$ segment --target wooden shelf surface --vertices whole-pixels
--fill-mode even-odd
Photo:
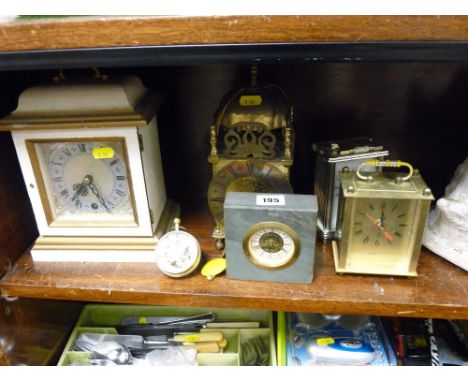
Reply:
[[[410,41],[468,41],[468,18],[464,16],[237,16],[173,17],[161,16],[117,17],[70,17],[16,21],[0,24],[0,52],[17,51],[92,48],[142,46],[218,44],[278,43],[311,42],[359,42]]]
[[[285,311],[305,311],[323,313],[361,314],[390,316],[468,319],[468,278],[466,272],[424,249],[418,266],[419,278],[348,275],[339,275],[335,273],[330,244],[318,243],[316,254],[315,277],[312,284],[292,284],[253,282],[228,279],[223,275],[210,282],[198,273],[179,279],[172,279],[164,275],[152,264],[104,263],[98,264],[86,263],[41,263],[33,262],[29,253],[22,255],[0,282],[3,295],[47,299],[144,304],[214,307],[230,307]],[[210,235],[212,227],[211,219],[206,210],[189,212],[182,220],[183,225],[199,239],[206,259],[217,255]]]

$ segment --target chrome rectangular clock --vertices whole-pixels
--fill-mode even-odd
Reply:
[[[314,191],[318,199],[318,224],[319,230],[325,239],[331,239],[337,237],[337,215],[340,184],[339,174],[344,167],[355,170],[362,161],[369,159],[381,159],[388,154],[388,151],[383,149],[383,146],[376,144],[371,138],[365,137],[316,143],[312,147],[316,154],[316,166],[314,180]]]
[[[315,253],[317,206],[316,196],[310,195],[280,194],[263,194],[244,192],[229,192],[224,205],[227,272],[227,277],[234,279],[292,283],[311,283],[313,278],[313,272]]]
[[[78,80],[44,84],[27,89],[20,96],[17,109],[10,115],[0,121],[0,129],[11,131],[40,234],[31,252],[35,261],[124,261],[135,262],[155,260],[154,250],[157,240],[157,230],[165,232],[170,216],[176,214],[176,208],[167,201],[161,161],[155,112],[161,97],[147,90],[137,77],[125,76],[108,79]]]

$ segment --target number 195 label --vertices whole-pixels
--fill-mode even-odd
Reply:
[[[272,194],[263,194],[261,195],[256,195],[256,205],[265,206],[281,206],[285,205],[285,197],[284,195]]]

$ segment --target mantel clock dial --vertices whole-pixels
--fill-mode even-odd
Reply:
[[[290,265],[295,261],[300,250],[300,241],[298,235],[292,228],[285,224],[273,221],[271,222],[261,222],[250,227],[243,240],[244,253],[251,262],[264,269],[279,269]]]
[[[31,251],[34,261],[140,262],[154,262],[156,243],[169,227],[178,210],[175,204],[167,200],[164,181],[155,113],[162,99],[161,95],[144,87],[136,76],[117,76],[113,78],[72,79],[35,86],[25,90],[20,96],[17,109],[0,121],[0,130],[11,130],[21,168],[40,234]]]
[[[362,273],[396,275],[417,276],[416,268],[421,246],[422,237],[431,201],[433,197],[431,192],[422,179],[418,171],[414,171],[410,164],[399,161],[389,161],[369,160],[361,164],[355,173],[346,169],[340,175],[342,185],[339,212],[339,228],[342,240],[333,242],[336,271],[342,273]],[[407,167],[410,173],[380,172],[361,173],[363,167]]]
[[[96,139],[91,141],[87,140],[79,141],[28,141],[28,147],[34,163],[38,163],[37,175],[43,182],[48,197],[44,203],[47,208],[47,217],[50,224],[54,225],[78,223],[84,219],[88,219],[90,225],[100,226],[104,222],[112,221],[121,225],[134,225],[138,224],[134,206],[133,189],[129,177],[128,162],[124,140],[105,140]]]
[[[289,182],[289,170],[293,162],[293,137],[291,108],[285,94],[279,87],[272,85],[257,85],[257,70],[254,66],[251,71],[252,79],[251,85],[236,92],[224,103],[219,106],[215,124],[211,126],[210,135],[211,152],[208,159],[212,166],[213,173],[208,192],[208,203],[215,222],[213,236],[217,241],[218,248],[223,246],[224,232],[223,204],[227,192],[292,193],[292,188]]]

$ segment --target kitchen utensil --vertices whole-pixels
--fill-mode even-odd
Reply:
[[[82,333],[76,342],[76,346],[84,342],[95,344],[112,341],[116,342],[122,345],[126,346],[130,349],[151,348],[168,346],[173,345],[184,345],[184,343],[202,343],[223,341],[224,337],[223,332],[207,332],[205,333],[177,334],[172,337],[165,335],[145,337],[137,335],[106,334],[92,333]],[[89,350],[82,349],[82,350],[89,351]]]
[[[259,336],[255,336],[241,343],[242,365],[247,366],[266,366],[269,364],[270,356],[267,341],[266,339]]]
[[[197,324],[167,325],[140,324],[132,324],[130,325],[120,325],[116,326],[116,329],[119,334],[132,335],[138,335],[146,337],[151,336],[164,335],[171,336],[176,333],[190,333],[199,331],[204,325]]]
[[[127,317],[122,320],[121,324],[122,326],[129,325],[135,325],[148,324],[157,326],[166,325],[193,325],[198,324],[202,325],[215,320],[215,316],[213,312],[208,312],[202,314],[188,317],[180,316],[176,316],[166,317],[162,316],[158,317],[153,316],[147,317],[141,316]]]
[[[92,353],[97,359],[101,358],[106,360],[111,361],[118,365],[125,365],[129,363],[131,356],[129,349],[125,346],[115,341],[105,341],[94,344],[92,348]]]

